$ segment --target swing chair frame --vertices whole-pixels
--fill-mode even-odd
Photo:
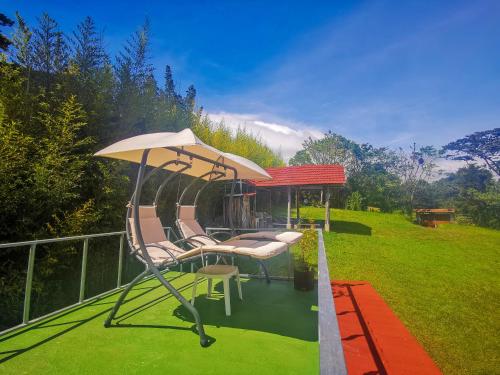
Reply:
[[[111,311],[104,324],[105,327],[110,327],[111,323],[130,290],[145,277],[150,274],[154,275],[160,282],[194,317],[196,329],[200,339],[200,346],[205,347],[210,344],[201,321],[200,315],[196,308],[187,301],[171,283],[163,277],[162,271],[167,271],[181,263],[188,262],[201,258],[202,264],[207,253],[219,256],[228,256],[227,252],[218,252],[216,247],[204,253],[203,246],[193,250],[193,257],[186,250],[186,256],[179,260],[168,247],[157,244],[145,243],[140,223],[140,200],[143,186],[154,174],[163,169],[168,169],[172,167],[181,168],[173,171],[161,184],[157,190],[153,205],[155,209],[164,188],[176,176],[190,171],[193,166],[193,159],[212,165],[212,169],[196,177],[183,192],[180,199],[181,203],[187,191],[196,181],[208,177],[208,180],[197,193],[195,199],[195,204],[201,193],[209,183],[227,177],[227,170],[232,172],[231,200],[233,198],[235,182],[238,177],[238,169],[224,161],[224,155],[235,157],[232,161],[236,165],[243,160],[250,162],[241,166],[247,168],[260,178],[271,178],[264,170],[245,159],[238,160],[236,155],[224,154],[219,151],[203,144],[190,132],[190,136],[194,137],[195,141],[192,145],[204,146],[210,151],[220,153],[216,161],[187,150],[183,147],[155,147],[138,149],[132,149],[134,156],[118,154],[129,151],[125,149],[109,152],[113,145],[95,154],[99,156],[104,156],[132,161],[136,161],[137,151],[141,152],[139,167],[135,188],[127,208],[126,235],[131,254],[145,265],[144,271],[134,278],[123,291]],[[146,174],[146,169],[148,165],[148,158],[153,149],[165,149],[177,155],[176,159],[166,161],[156,166]],[[148,252],[147,247],[156,247],[165,251],[171,259],[156,265]],[[270,281],[269,275],[261,259],[255,258],[262,267],[269,283]],[[193,247],[191,242],[186,239],[182,239],[173,243],[173,245],[180,243],[188,244]],[[231,235],[234,232],[232,215],[230,216]],[[132,241],[131,225],[134,231],[136,244]],[[182,155],[189,157],[189,162],[180,159]],[[168,136],[172,133],[162,133]],[[121,142],[127,143],[129,139]],[[224,172],[216,169],[222,168]]]

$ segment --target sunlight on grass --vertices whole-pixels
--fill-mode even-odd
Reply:
[[[500,232],[471,226],[443,225],[435,229],[418,226],[410,222],[400,215],[339,210],[332,210],[333,232],[325,233],[325,241],[332,279],[343,280],[367,280],[374,286],[404,323],[423,345],[445,374],[494,374],[500,367],[499,356],[500,348],[498,312],[500,308],[500,297],[499,286]],[[305,218],[324,219],[324,209],[303,207],[300,215]]]

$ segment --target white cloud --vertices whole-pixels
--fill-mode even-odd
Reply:
[[[215,122],[223,121],[231,130],[235,131],[239,128],[244,128],[252,134],[261,138],[269,147],[275,151],[280,152],[285,160],[289,160],[298,150],[302,149],[302,142],[309,137],[316,139],[323,138],[323,132],[319,129],[308,127],[301,124],[284,123],[284,121],[274,121],[264,119],[263,116],[255,114],[246,114],[225,112],[209,113],[209,118]]]
[[[262,119],[270,117],[266,115],[234,113],[221,111],[216,113],[209,113],[208,115],[211,120],[217,123],[223,121],[234,133],[239,128],[244,128],[254,135],[260,137],[272,150],[280,152],[287,162],[298,150],[302,149],[302,142],[309,137],[315,139],[319,139],[324,136],[324,132],[318,128],[308,127],[302,124],[294,123],[287,121],[274,119],[266,121]],[[437,164],[436,171],[431,180],[435,180],[443,177],[448,173],[456,172],[460,168],[465,166],[466,162],[439,158],[434,162]],[[403,140],[411,139],[411,134],[403,133],[399,139],[394,139],[387,142],[387,146],[393,146]]]
[[[437,167],[438,170],[442,170],[445,174],[446,173],[456,172],[458,169],[466,166],[466,164],[464,161],[450,160],[446,159],[442,158],[444,159],[439,159],[436,161]]]

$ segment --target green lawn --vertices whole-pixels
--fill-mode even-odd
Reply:
[[[413,224],[400,215],[339,210],[332,210],[333,232],[324,233],[332,280],[365,280],[370,282],[385,299],[394,311],[423,345],[445,374],[500,374],[500,231],[453,224],[443,225],[436,229],[422,227]],[[307,218],[324,219],[324,209],[303,207],[300,216]]]
[[[206,332],[212,339],[212,345],[203,349],[199,344],[199,338],[194,330],[193,316],[154,279],[143,282],[135,287],[118,313],[117,319],[110,328],[103,328],[103,322],[118,297],[116,293],[15,332],[0,337],[0,374],[233,374],[315,374],[319,372],[319,355],[316,293],[306,293],[294,291],[292,283],[277,281],[267,284],[264,280],[242,279],[243,301],[238,300],[235,284],[231,289],[232,316],[225,317],[221,283],[214,284],[216,292],[212,298],[206,298],[206,281],[199,285],[196,305],[204,322]],[[194,274],[169,273],[169,279],[186,297],[190,297]]]

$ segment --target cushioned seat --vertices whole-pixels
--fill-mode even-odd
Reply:
[[[195,246],[202,245],[213,245],[221,242],[208,235],[203,229],[197,220],[195,214],[196,206],[180,205],[178,208],[178,218],[176,222],[180,232],[184,238],[191,240]],[[260,231],[262,232],[248,233],[242,234],[232,238],[231,240],[244,239],[248,239],[278,241],[285,243],[288,245],[293,245],[299,241],[303,234],[299,232],[288,231],[286,232]]]
[[[242,239],[267,239],[276,241],[280,241],[289,244],[294,244],[299,241],[303,234],[299,232],[293,232],[291,231],[283,232],[261,231],[259,232],[251,233],[247,233],[236,236],[235,238]]]
[[[142,235],[148,254],[156,266],[165,265],[170,263],[174,263],[175,259],[169,254],[169,252],[178,260],[182,260],[201,255],[204,253],[223,253],[248,256],[259,259],[266,259],[277,255],[287,250],[287,244],[279,241],[260,241],[253,239],[232,239],[224,242],[201,245],[187,251],[177,246],[168,240],[165,234],[161,221],[148,206],[141,206],[140,215],[144,215],[140,221]],[[139,246],[136,236],[135,226],[133,218],[129,218],[132,244],[138,250],[138,254],[143,257],[142,251]]]

